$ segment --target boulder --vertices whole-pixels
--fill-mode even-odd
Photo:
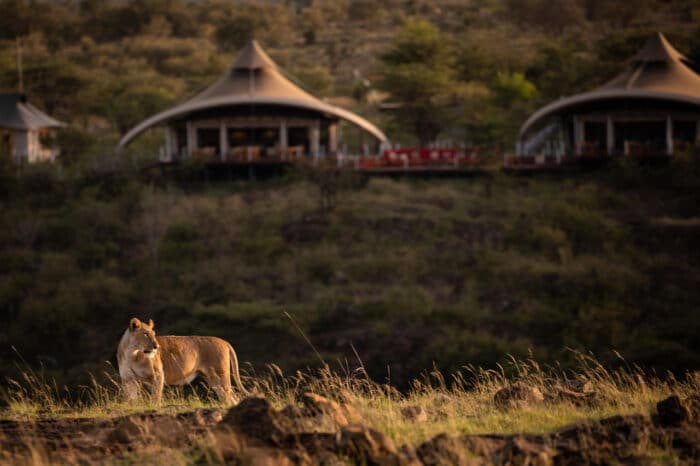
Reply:
[[[353,459],[356,463],[382,465],[397,465],[402,464],[397,448],[391,439],[384,434],[375,430],[358,426],[343,427],[336,435],[336,445],[339,452]]]
[[[595,422],[579,424],[559,431],[551,435],[550,440],[557,453],[556,462],[560,465],[597,464],[612,464],[626,462],[648,447],[651,440],[652,426],[649,418],[642,415],[629,415],[625,416],[614,416]]]
[[[494,397],[494,402],[497,408],[502,410],[506,410],[538,404],[544,402],[544,397],[541,391],[537,387],[526,384],[522,382],[516,382],[497,391]]]
[[[401,408],[400,413],[404,418],[413,422],[420,423],[427,422],[428,418],[426,411],[420,406],[416,405],[412,405]]]
[[[319,416],[325,416],[333,423],[339,427],[353,425],[359,425],[363,424],[363,420],[360,414],[353,406],[346,403],[339,403],[311,392],[307,392],[302,395],[302,401],[307,414],[312,417]]]
[[[462,439],[453,438],[443,433],[422,444],[416,449],[416,453],[421,462],[427,466],[435,466],[447,464],[466,465],[478,465],[483,464],[483,461],[477,459],[475,456],[483,457],[491,454],[495,448],[486,448],[477,452],[471,449],[473,446],[468,436]]]
[[[688,421],[690,418],[690,411],[684,403],[682,403],[678,395],[673,395],[657,403],[657,423],[663,427],[677,427]]]
[[[144,442],[153,438],[152,436],[147,422],[138,416],[129,416],[119,419],[112,431],[107,434],[107,441],[119,444],[128,444],[138,442]]]
[[[247,447],[238,456],[236,464],[242,464],[248,466],[292,466],[294,463],[285,455],[283,451],[276,449],[260,447]]]
[[[582,394],[586,394],[595,392],[592,382],[585,378],[578,377],[571,379],[566,379],[560,383],[561,388]]]
[[[294,432],[294,423],[283,414],[273,409],[268,400],[258,397],[244,398],[238,405],[230,409],[219,424],[220,428],[229,428],[247,436],[275,445],[282,445],[286,437]]]
[[[596,399],[596,393],[592,391],[582,392],[569,389],[563,386],[555,386],[551,393],[547,397],[549,401],[564,401],[579,405],[592,404]]]
[[[216,424],[220,422],[223,418],[222,412],[218,409],[197,409],[194,413],[194,423],[199,426],[208,426]]]
[[[304,411],[294,404],[291,404],[284,407],[280,412],[283,415],[292,420],[296,420],[305,417]]]
[[[546,445],[542,438],[535,438],[522,435],[518,435],[509,438],[504,447],[496,451],[490,455],[490,460],[493,464],[514,465],[543,466],[551,466],[556,452],[551,448]]]
[[[700,394],[695,394],[688,397],[685,401],[684,405],[688,408],[690,415],[689,421],[696,424],[700,424]]]

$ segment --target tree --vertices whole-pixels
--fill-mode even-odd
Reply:
[[[492,87],[493,97],[496,104],[504,109],[508,109],[515,103],[521,101],[528,101],[533,99],[536,94],[536,88],[534,84],[527,80],[522,73],[511,73],[499,72]]]
[[[408,19],[389,51],[382,58],[384,79],[381,85],[401,107],[394,115],[395,122],[413,131],[423,146],[434,140],[449,121],[450,115],[451,92],[455,84],[451,62],[450,46],[447,38],[442,36],[435,26],[426,20]]]
[[[333,90],[333,76],[326,67],[311,65],[292,69],[291,74],[300,81],[301,84],[313,94],[319,96],[328,96],[332,94]]]

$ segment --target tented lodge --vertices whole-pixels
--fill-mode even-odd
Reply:
[[[605,159],[614,156],[629,156],[641,158],[666,158],[700,145],[700,76],[689,67],[687,59],[674,48],[661,33],[655,33],[630,61],[625,71],[604,85],[592,91],[560,99],[547,105],[536,112],[522,125],[516,148],[516,157],[509,161],[512,165],[525,164],[558,164],[568,160]]]
[[[120,148],[124,148],[140,134],[150,128],[161,125],[166,127],[165,141],[160,161],[169,162],[187,158],[196,158],[209,161],[254,163],[284,161],[306,156],[319,157],[325,154],[335,154],[339,148],[339,121],[349,122],[365,139],[364,147],[367,152],[377,153],[381,144],[388,140],[383,132],[362,117],[316,98],[296,84],[275,64],[254,39],[245,46],[226,74],[199,94],[181,104],[150,117],[128,132],[120,142]]]

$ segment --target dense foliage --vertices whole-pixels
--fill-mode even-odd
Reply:
[[[98,373],[111,358],[129,317],[154,318],[160,333],[221,335],[235,344],[242,358],[260,370],[265,362],[275,362],[287,371],[320,363],[297,324],[327,362],[358,365],[353,346],[374,378],[402,384],[434,363],[441,369],[454,370],[465,364],[493,365],[508,353],[569,364],[567,347],[595,351],[606,365],[618,362],[613,349],[642,367],[678,371],[700,367],[698,306],[700,302],[697,238],[698,234],[700,171],[694,162],[650,169],[634,166],[611,167],[611,171],[530,180],[501,175],[459,180],[326,179],[337,186],[332,204],[325,201],[330,189],[319,190],[325,175],[297,173],[276,181],[182,186],[149,182],[127,163],[66,170],[56,166],[25,167],[17,176],[5,172],[0,225],[0,372],[7,376],[18,357],[12,346],[33,366],[42,362],[51,372],[84,380],[87,369]]]

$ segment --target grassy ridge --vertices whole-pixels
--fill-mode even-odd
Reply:
[[[576,369],[567,371],[539,365],[536,361],[509,359],[508,370],[466,369],[451,376],[454,383],[449,386],[441,374],[433,372],[421,380],[413,380],[411,391],[402,394],[370,379],[361,370],[350,373],[334,372],[327,368],[311,373],[299,373],[287,377],[273,365],[255,378],[247,379],[246,383],[255,395],[266,397],[277,410],[296,403],[301,392],[310,392],[340,400],[356,408],[366,426],[384,433],[398,445],[414,447],[443,433],[453,436],[464,434],[486,434],[547,433],[575,423],[594,421],[616,415],[653,414],[655,403],[674,392],[684,398],[696,393],[699,388],[697,374],[678,380],[661,380],[643,375],[637,368],[629,367],[608,371],[592,357],[575,353]],[[100,420],[142,412],[177,413],[199,408],[226,408],[204,393],[185,396],[181,390],[168,389],[162,405],[155,406],[145,401],[134,404],[124,403],[117,385],[102,386],[95,384],[89,390],[89,399],[84,402],[67,401],[56,394],[50,382],[27,372],[30,388],[11,388],[7,393],[10,405],[1,417],[12,420],[94,418],[96,426]],[[115,457],[96,449],[92,456],[80,449],[76,453],[56,452],[41,443],[39,434],[34,441],[27,437],[26,453],[16,445],[1,458],[13,464],[31,460],[32,464],[60,464],[79,459],[85,464],[104,461],[126,464],[146,461],[155,464],[220,464],[221,449],[226,448],[216,436],[206,435],[194,438],[176,448],[156,442]],[[559,399],[540,404],[532,403],[504,411],[494,407],[494,393],[517,380],[549,394],[565,380],[588,380],[595,391],[594,401],[584,404]],[[642,444],[634,454],[638,457],[649,457],[652,465],[677,458],[670,445],[665,450],[654,444]],[[316,419],[305,431],[334,432],[337,427],[330,419]],[[401,413],[407,407],[418,407],[426,413],[423,421],[417,421]]]

